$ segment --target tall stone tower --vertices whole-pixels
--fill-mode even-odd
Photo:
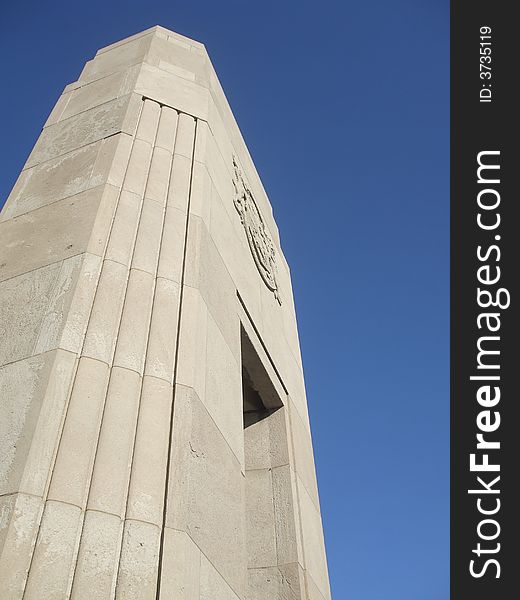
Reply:
[[[60,96],[0,216],[0,596],[1,600],[328,600],[330,595],[311,439],[290,276],[267,197],[203,45],[158,26],[100,50]]]

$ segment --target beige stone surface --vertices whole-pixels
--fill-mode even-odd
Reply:
[[[283,565],[302,562],[301,553],[297,539],[296,520],[296,508],[295,497],[292,482],[292,477],[291,470],[289,465],[276,467],[272,469],[272,478],[275,526],[276,536],[277,560],[278,566]]]
[[[303,576],[301,569],[296,563],[279,567],[274,567],[258,569],[250,569],[248,573],[248,600],[299,600],[306,597]]]
[[[95,58],[87,63],[80,76],[79,81],[83,82],[95,79],[111,73],[120,71],[134,64],[140,63],[144,57],[150,45],[153,34],[151,30],[149,35],[145,35],[139,38],[108,48],[103,52],[98,52]]]
[[[143,203],[137,236],[132,261],[132,267],[138,270],[147,272],[153,276],[156,273],[163,228],[164,208],[157,202],[145,199]]]
[[[103,48],[86,64],[78,80],[66,86],[35,145],[0,217],[0,598],[11,600],[148,600],[331,600],[311,437],[290,274],[281,246],[272,208],[203,44],[157,26]]]
[[[320,514],[311,499],[298,477],[297,483],[298,491],[298,500],[300,507],[306,568],[310,576],[313,580],[320,593],[326,598],[330,597],[328,578],[328,573]]]
[[[157,378],[145,376],[143,381],[141,397],[131,470],[131,475],[127,501],[126,514],[127,518],[152,523],[162,527],[170,426],[171,413],[173,406],[173,390],[171,384]]]
[[[71,386],[74,378],[77,361],[73,353],[60,350],[43,355],[46,360],[52,360],[52,367],[50,364],[50,372],[45,382],[46,388],[41,392],[42,400],[35,426],[31,433],[31,442],[26,455],[23,472],[19,484],[19,490],[40,497],[44,496],[51,472],[55,453],[58,446],[61,429],[67,406]],[[17,442],[17,454],[23,455],[20,442]],[[19,387],[22,380],[18,380]],[[33,404],[37,404],[34,399]]]
[[[133,91],[139,71],[139,65],[123,70],[95,80],[71,91],[67,95],[67,103],[59,115],[55,115],[55,119],[61,121],[70,117],[94,108],[121,96],[125,96]],[[46,126],[52,125],[54,120],[48,120]]]
[[[76,565],[74,571],[71,599],[96,598],[110,598],[115,585],[115,574],[119,558],[120,541],[122,533],[122,523],[119,517],[94,510],[87,510],[85,514]]]
[[[23,171],[14,187],[2,216],[3,221],[53,203],[61,199],[76,195],[91,187],[95,187],[105,182],[102,177],[93,176],[93,172],[103,141],[100,141],[87,145],[39,165]]]
[[[186,223],[186,214],[181,210],[169,205],[166,209],[163,228],[163,233],[158,268],[158,276],[167,279],[174,281],[180,284],[182,276],[182,272]]]
[[[41,498],[24,494],[14,494],[0,497],[0,598],[22,598],[27,575],[32,555],[32,550],[37,536],[39,520],[43,506]]]
[[[135,371],[141,374],[143,373],[146,348],[148,336],[154,288],[154,279],[152,275],[138,269],[131,269],[128,280],[124,306],[118,333],[114,361],[114,365]]]
[[[277,553],[275,523],[275,509],[273,501],[272,486],[273,486],[271,469],[261,469],[259,470],[251,470],[246,473],[246,534],[248,549],[248,568],[261,568],[277,565]]]
[[[201,553],[198,547],[185,532],[165,528],[163,567],[161,582],[160,599],[175,598],[179,600],[189,600],[200,597],[201,559]]]
[[[165,206],[168,189],[171,166],[173,145],[168,149],[157,146],[154,148],[150,170],[146,188],[146,198],[155,201],[161,208]],[[161,118],[161,124],[165,121]],[[159,130],[157,135],[159,136]]]
[[[183,289],[182,311],[179,332],[179,347],[183,347],[177,358],[176,383],[192,388],[200,399],[204,397],[206,386],[207,362],[206,358],[207,352],[208,310],[198,290],[185,285]]]
[[[160,120],[155,143],[155,149],[164,149],[171,153],[174,146],[177,128],[178,118],[179,116],[177,111],[167,106],[162,106]]]
[[[112,370],[105,403],[101,428],[95,458],[94,466],[88,499],[88,508],[94,510],[117,515],[122,518],[126,510],[126,500],[134,445],[136,425],[141,393],[141,377],[136,372],[114,366]]]
[[[156,281],[146,357],[145,368],[145,374],[171,382],[173,378],[174,365],[177,336],[178,319],[180,296],[179,283],[158,277]]]
[[[236,600],[241,597],[235,593],[226,580],[210,562],[204,555],[201,556],[200,579],[200,600]]]
[[[166,526],[187,532],[204,554],[216,567],[237,594],[243,594],[245,581],[244,522],[244,487],[240,464],[210,415],[192,389],[176,385],[172,458],[172,468],[170,474]]]
[[[0,283],[0,338],[2,342],[0,346],[0,365],[6,365],[32,356],[36,345],[40,343],[48,349],[58,344],[59,331],[65,320],[64,312],[55,312],[52,307],[57,304],[62,308],[71,298],[74,282],[70,278],[70,271],[62,278],[62,263],[54,263]],[[53,324],[51,331],[41,329],[44,320]],[[78,261],[72,259],[78,268]],[[62,292],[55,294],[58,289]]]
[[[50,501],[46,503],[25,589],[24,598],[31,600],[39,600],[43,597],[50,600],[61,600],[67,596],[74,565],[75,550],[81,527],[81,511],[78,507],[62,502]]]
[[[152,97],[159,102],[202,119],[207,119],[208,115],[209,96],[208,91],[205,87],[178,74],[144,64],[140,72],[136,85],[136,91],[146,97]]]
[[[138,114],[136,109],[140,108],[132,93],[123,97],[115,99],[45,128],[29,157],[25,167],[28,168],[41,163],[120,132],[133,134]]]
[[[154,600],[156,596],[158,569],[158,560],[160,544],[160,530],[157,526],[139,521],[127,520],[124,527],[120,561],[116,589],[115,598],[123,600]]]
[[[0,496],[16,493],[24,470],[38,418],[45,389],[54,357],[54,353],[50,353],[17,361],[0,368],[0,397],[2,401],[5,418],[0,421]]]
[[[132,257],[136,233],[138,225],[142,200],[138,194],[123,189],[120,195],[108,242],[105,258],[125,266],[130,264]]]
[[[206,374],[205,391],[203,398],[203,403],[241,465],[244,461],[242,406],[240,368],[216,323],[210,314],[208,315],[207,326]]]
[[[127,279],[127,272],[125,267],[119,263],[106,259],[103,264],[102,270],[91,311],[83,348],[83,354],[107,363],[111,362],[125,294]]]
[[[85,357],[80,359],[78,368],[69,404],[54,468],[49,493],[49,498],[66,502],[81,508],[85,507],[98,438],[108,381],[108,365],[99,361]]]
[[[236,288],[216,247],[204,223],[197,216],[192,216],[188,232],[188,244],[186,262],[185,284],[198,289],[234,356],[238,360],[240,351],[239,326],[236,305]]]
[[[96,188],[82,193],[72,198],[59,201],[48,206],[0,223],[0,238],[2,242],[2,250],[0,256],[0,280],[6,280],[77,255],[86,251],[102,194],[102,188]]]
[[[91,312],[92,305],[99,279],[102,262],[101,256],[86,253],[82,255],[82,261],[76,282],[76,286],[69,307],[61,334],[60,347],[74,353],[78,353],[81,349]]]

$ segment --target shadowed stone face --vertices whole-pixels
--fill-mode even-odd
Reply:
[[[12,600],[115,599],[128,600],[330,600],[330,595],[311,440],[290,278],[270,204],[203,45],[159,26],[100,50],[58,100],[0,216],[0,597]]]

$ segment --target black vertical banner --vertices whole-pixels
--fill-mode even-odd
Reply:
[[[451,6],[451,594],[452,600],[510,600],[520,588],[520,359],[519,303],[518,280],[520,273],[520,152],[518,90],[520,86],[518,42],[520,38],[517,21],[513,14],[515,3],[503,1],[453,0]]]

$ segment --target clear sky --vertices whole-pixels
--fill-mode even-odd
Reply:
[[[332,590],[334,600],[449,600],[449,293],[449,0],[271,1],[200,1],[28,0],[2,3],[0,33],[2,70],[0,170],[0,205],[5,200],[49,112],[66,84],[77,79],[84,62],[99,48],[157,23],[205,43],[271,200],[292,273],[312,425]]]

